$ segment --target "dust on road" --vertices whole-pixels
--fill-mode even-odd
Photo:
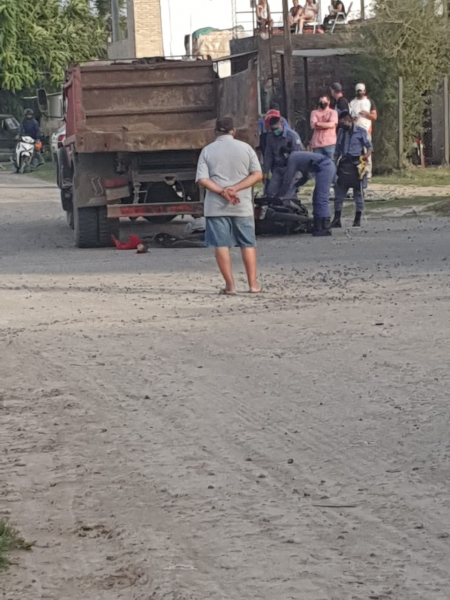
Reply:
[[[260,240],[263,296],[217,297],[220,282],[209,250],[153,250],[146,255],[110,250],[75,250],[54,189],[19,190],[11,176],[0,175],[0,415],[1,419],[0,516],[7,516],[28,541],[37,541],[32,553],[14,555],[15,564],[2,577],[4,600],[346,600],[447,600],[450,596],[449,384],[448,343],[450,332],[449,241],[450,221],[428,217],[392,221],[370,220],[361,231],[339,232],[332,239],[290,238]]]

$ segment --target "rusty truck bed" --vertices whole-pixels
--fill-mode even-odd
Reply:
[[[67,111],[67,145],[74,144],[77,153],[120,152],[149,152],[169,150],[192,150],[202,148],[214,139],[214,123],[217,116],[233,115],[240,139],[257,146],[257,84],[256,67],[250,62],[247,71],[219,80],[211,61],[173,61],[161,59],[152,59],[148,61],[94,62],[72,67],[69,71],[66,85]]]

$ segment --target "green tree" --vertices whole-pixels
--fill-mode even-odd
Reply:
[[[110,36],[112,33],[111,0],[93,0],[92,4],[97,15],[104,22]],[[119,18],[119,25],[122,38],[127,38],[127,20],[126,16],[127,8],[127,0],[119,0],[119,9],[120,13]]]
[[[404,147],[407,152],[414,135],[423,133],[424,112],[429,101],[430,94],[437,90],[444,77],[450,70],[450,29],[448,19],[440,15],[438,3],[433,0],[375,0],[374,18],[358,28],[354,32],[354,42],[361,52],[359,58],[354,61],[353,72],[354,79],[364,81],[379,110],[379,120],[374,129],[376,151],[374,157],[379,170],[390,170],[398,164],[397,153],[397,99],[398,77],[402,75],[404,82]]]
[[[69,63],[84,61],[105,56],[106,52],[107,32],[103,21],[93,13],[87,0],[72,0],[62,3],[58,0],[0,0],[0,88],[13,92],[43,86],[50,89],[59,87],[63,79],[65,69]]]
[[[93,0],[93,6],[94,6],[97,13],[102,19],[105,19],[109,17],[111,12],[111,0]]]

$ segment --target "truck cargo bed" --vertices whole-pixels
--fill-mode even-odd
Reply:
[[[69,71],[66,85],[67,109],[67,145],[74,144],[77,153],[116,152],[148,152],[169,150],[200,149],[214,140],[214,122],[217,117],[228,115],[234,118],[239,137],[254,146],[257,144],[257,88],[256,67],[250,66],[248,70],[224,79],[219,79],[211,61],[173,61],[161,59],[152,59],[147,61],[108,62],[95,62],[73,67]]]

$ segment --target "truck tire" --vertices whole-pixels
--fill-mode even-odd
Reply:
[[[120,228],[119,219],[107,219],[107,206],[95,207],[74,208],[74,217],[75,245],[80,248],[109,247],[115,246],[111,236],[118,238]],[[68,214],[68,223],[69,221],[69,211]]]
[[[79,208],[74,206],[74,227],[75,245],[79,248],[88,248],[99,247],[99,228],[98,209],[95,207],[87,207]]]
[[[112,236],[119,238],[120,228],[120,223],[119,219],[109,219],[107,216],[107,209],[106,205],[98,208],[99,246],[104,247],[110,247],[115,245],[112,239]]]

